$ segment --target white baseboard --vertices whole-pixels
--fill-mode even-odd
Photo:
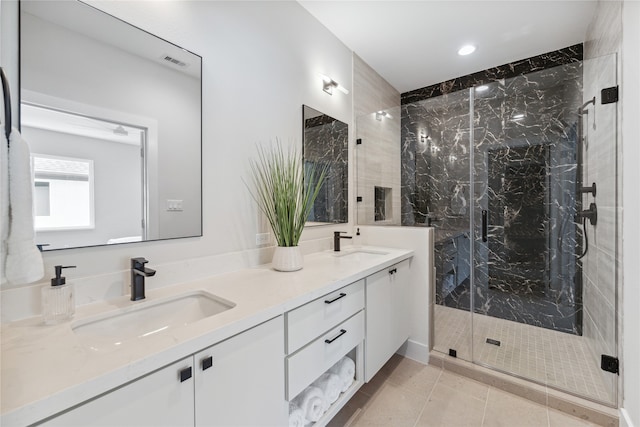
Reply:
[[[634,425],[628,413],[624,408],[620,408],[619,411],[619,427],[634,427]]]
[[[419,362],[424,364],[428,364],[429,360],[429,349],[427,345],[409,339],[400,347],[396,353],[408,358]]]

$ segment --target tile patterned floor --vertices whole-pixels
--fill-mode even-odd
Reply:
[[[517,427],[524,426],[557,427],[590,426],[595,425],[492,387],[431,365],[426,365],[395,355],[369,383],[365,384],[356,394],[329,423],[329,427],[342,427],[383,426],[387,427],[466,426],[492,427],[502,426]]]
[[[590,352],[583,337],[487,316],[477,315],[473,317],[473,347],[476,362],[510,373],[535,380],[543,384],[603,402],[613,402],[614,390],[605,384],[603,375],[610,375],[600,370],[597,359]],[[471,312],[435,305],[434,322],[435,327],[434,340],[434,349],[447,354],[450,347],[456,349],[458,358],[471,361]],[[500,346],[485,343],[488,337],[500,341]]]

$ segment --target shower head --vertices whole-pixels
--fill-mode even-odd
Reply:
[[[587,114],[587,110],[583,110],[590,104],[591,104],[595,105],[596,101],[595,95],[592,99],[586,102],[578,109],[578,113],[582,115],[585,114]]]

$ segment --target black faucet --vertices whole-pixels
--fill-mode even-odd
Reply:
[[[352,236],[341,236],[341,233],[345,233],[346,232],[336,231],[334,233],[334,251],[340,251],[340,239],[352,239]]]
[[[144,266],[149,261],[142,257],[131,258],[131,300],[134,301],[145,299],[145,277],[150,277],[155,275],[156,271]]]

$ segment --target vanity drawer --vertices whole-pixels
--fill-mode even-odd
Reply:
[[[317,299],[287,313],[287,354],[291,354],[339,323],[350,317],[363,308],[365,299],[364,290],[364,280],[361,280]]]
[[[334,328],[305,347],[295,354],[286,358],[287,376],[287,400],[293,399],[304,389],[353,349],[362,343],[364,338],[364,312],[360,311],[359,313]]]

